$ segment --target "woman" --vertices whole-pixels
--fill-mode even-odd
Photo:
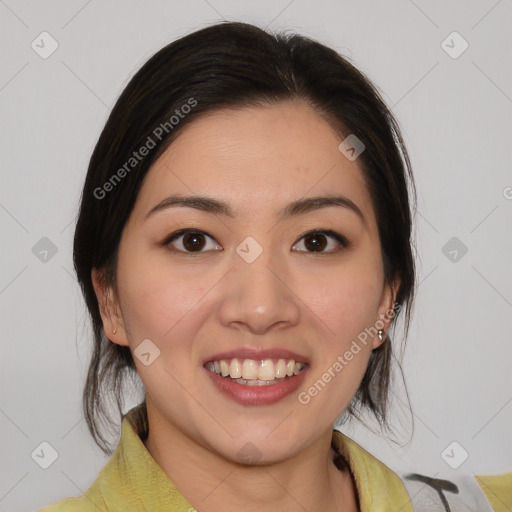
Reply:
[[[386,406],[394,344],[389,333],[397,316],[404,313],[407,332],[415,287],[410,199],[414,201],[414,185],[407,154],[396,122],[371,83],[359,71],[331,49],[301,36],[271,35],[249,24],[221,23],[190,34],[160,50],[134,76],[115,105],[92,155],[83,192],[74,245],[75,267],[92,320],[95,343],[84,392],[85,417],[96,443],[108,454],[113,454],[100,425],[111,420],[106,399],[113,395],[123,419],[121,439],[113,456],[84,496],[64,500],[43,510],[224,510],[319,510],[326,511],[413,510],[405,485],[396,474],[333,426],[340,414],[345,419],[368,409],[383,427],[387,426]],[[126,375],[140,377],[146,395],[139,405],[123,416],[123,382]]]

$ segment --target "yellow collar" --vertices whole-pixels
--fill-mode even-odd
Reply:
[[[333,430],[332,442],[338,452],[342,454],[348,462],[356,483],[357,492],[359,497],[361,512],[377,511],[382,512],[414,512],[410,499],[405,486],[397,474],[354,441],[339,431]]]

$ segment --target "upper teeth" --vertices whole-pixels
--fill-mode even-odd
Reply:
[[[275,362],[271,359],[259,360],[233,358],[235,359],[230,360],[208,361],[204,367],[224,377],[230,377],[234,379],[242,378],[248,380],[260,380],[269,381],[299,374],[306,365],[303,363],[296,363],[293,359],[289,360],[280,359]]]

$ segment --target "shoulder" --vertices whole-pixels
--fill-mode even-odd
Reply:
[[[115,451],[92,483],[80,497],[67,497],[55,503],[46,506],[36,512],[105,512],[133,510],[133,504],[137,502],[138,510],[170,510],[169,508],[153,506],[157,501],[173,504],[168,491],[172,483],[147,451],[139,436],[135,426],[131,424],[132,417],[129,412],[123,419],[121,437]]]
[[[58,502],[48,505],[36,512],[94,512],[105,511],[109,510],[105,506],[104,502],[85,495],[78,497],[67,497]]]
[[[120,444],[113,455],[108,461],[98,474],[96,478],[83,494],[77,497],[66,497],[55,503],[48,505],[36,512],[109,512],[118,508],[112,508],[112,499],[114,504],[118,498],[122,496],[123,484],[121,472],[119,467],[120,449]]]
[[[120,442],[114,453],[101,470],[93,482],[81,496],[75,497],[66,497],[57,502],[46,506],[36,512],[106,512],[113,510],[106,501],[110,494],[115,494],[119,490],[121,483],[119,479],[119,466],[120,448],[121,444]]]
[[[512,472],[493,475],[475,475],[475,478],[479,486],[485,494],[490,503],[495,511],[505,511],[512,510]]]
[[[437,471],[435,475],[401,470],[396,473],[354,441],[339,431],[335,431],[332,442],[347,458],[356,481],[359,495],[363,505],[362,511],[373,510],[386,511],[395,509],[389,507],[390,503],[400,504],[399,508],[402,512],[409,511],[421,512],[425,511],[436,510],[477,510],[481,512],[505,512],[512,511],[512,472],[493,475],[476,475],[472,472]]]

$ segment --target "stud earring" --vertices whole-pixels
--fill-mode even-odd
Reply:
[[[378,334],[377,332],[380,341],[382,341],[384,338],[384,331],[382,330],[378,330]]]
[[[117,330],[117,326],[112,332],[114,334],[116,334]]]

